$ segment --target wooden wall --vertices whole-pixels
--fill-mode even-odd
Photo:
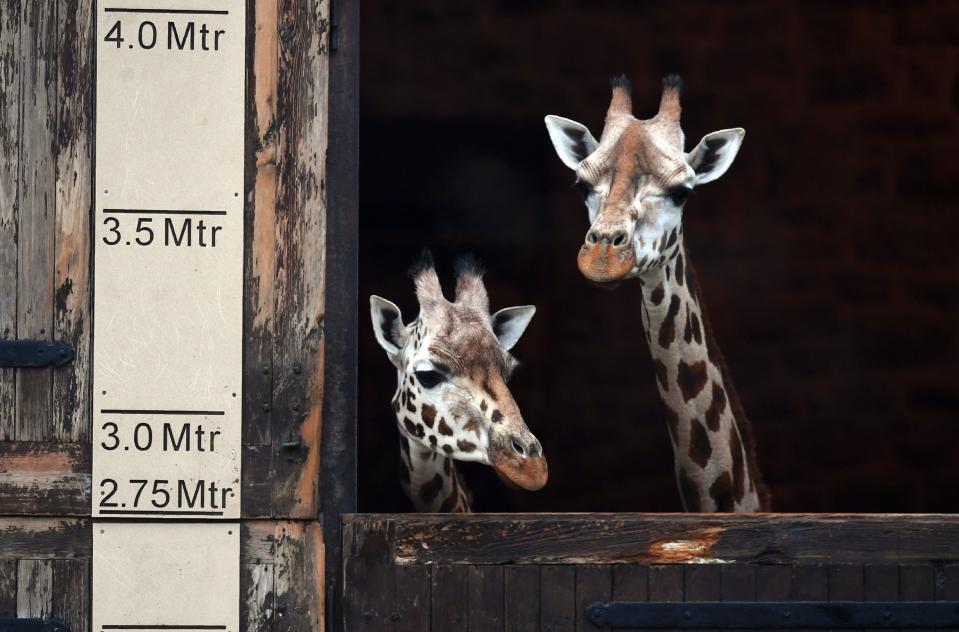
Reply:
[[[348,630],[427,631],[431,630],[564,631],[599,629],[584,618],[587,605],[599,601],[914,601],[959,599],[959,522],[948,516],[858,515],[671,515],[667,514],[591,515],[504,514],[464,517],[388,515],[359,515],[349,518],[344,531],[346,582],[352,587],[346,605]]]
[[[80,631],[87,630],[90,552],[91,324],[96,309],[91,303],[91,238],[94,137],[93,3],[82,0],[0,0],[0,339],[63,340],[76,347],[76,361],[58,369],[0,369],[0,616],[59,616]],[[243,461],[243,621],[246,630],[305,630],[323,626],[324,550],[320,523],[320,439],[323,420],[326,264],[326,171],[328,115],[330,0],[248,0],[247,71]]]

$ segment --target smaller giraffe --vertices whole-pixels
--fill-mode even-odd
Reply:
[[[452,460],[476,461],[492,466],[501,478],[528,491],[543,488],[549,475],[541,445],[527,427],[506,384],[518,363],[508,351],[517,343],[535,312],[535,306],[508,307],[490,315],[488,297],[479,265],[467,258],[457,263],[457,279],[454,302],[445,299],[431,256],[427,252],[412,271],[420,313],[414,321],[405,326],[398,306],[376,295],[370,297],[372,321],[376,338],[397,370],[397,387],[392,402],[400,434],[401,486],[418,512],[470,512],[472,503]]]

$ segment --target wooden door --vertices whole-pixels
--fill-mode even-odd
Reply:
[[[325,626],[325,591],[333,593],[338,578],[325,582],[326,551],[324,519],[339,542],[339,512],[353,507],[352,400],[355,360],[351,338],[328,345],[331,326],[355,335],[355,245],[356,183],[356,2],[341,2],[333,16],[329,0],[248,0],[244,301],[241,619],[243,630],[313,630]],[[61,368],[0,368],[0,617],[57,617],[79,632],[89,630],[91,523],[91,324],[97,313],[91,299],[91,203],[93,187],[94,5],[82,0],[1,0],[0,5],[0,339],[64,340],[75,348],[76,360]],[[336,457],[321,460],[323,437],[332,433]],[[331,362],[345,368],[326,381],[324,367]],[[332,568],[338,568],[339,546],[330,548]],[[328,495],[323,480],[329,476],[335,480]],[[337,300],[329,311],[327,294]],[[332,412],[324,415],[324,398]]]
[[[587,607],[598,602],[837,602],[956,601],[959,597],[959,523],[952,516],[910,515],[684,514],[502,514],[469,516],[355,515],[347,517],[344,538],[346,581],[352,588],[345,605],[349,630],[517,630],[600,630],[587,618]]]

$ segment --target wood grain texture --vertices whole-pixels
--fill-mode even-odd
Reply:
[[[69,626],[70,632],[89,632],[90,574],[90,564],[88,560],[54,560],[50,562],[52,571],[51,615]]]
[[[608,565],[581,565],[576,568],[576,631],[584,631],[601,629],[591,623],[585,616],[586,608],[591,604],[597,602],[607,602],[611,600],[612,590],[612,567]]]
[[[328,48],[329,3],[323,0],[281,0],[279,15],[279,68],[277,108],[279,160],[277,182],[274,303],[272,440],[274,448],[273,475],[274,484],[273,515],[279,517],[314,519],[319,511],[320,449],[323,391],[323,344],[326,216],[325,189],[329,63]]]
[[[425,566],[394,567],[394,604],[395,619],[394,632],[421,632],[429,629],[430,623],[431,575],[431,567]]]
[[[0,617],[16,617],[17,560],[13,559],[0,559]]]
[[[93,41],[93,4],[85,0],[61,0],[58,4],[57,39],[57,82],[56,99],[59,107],[55,143],[56,194],[55,199],[55,235],[51,236],[55,245],[55,287],[53,309],[53,339],[69,342],[75,348],[74,362],[52,372],[53,388],[53,439],[66,442],[87,441],[91,435],[90,421],[91,351],[90,216],[92,209],[92,112],[93,90],[92,58],[95,47]]]
[[[467,579],[468,591],[467,599],[468,607],[468,631],[473,632],[501,632],[504,628],[504,576],[503,567],[492,565],[468,567]]]
[[[43,516],[89,515],[90,511],[90,444],[65,444],[38,442],[0,442],[0,514]]]
[[[50,560],[24,559],[18,561],[17,572],[17,618],[46,618],[51,616],[52,612],[53,581],[52,564]]]
[[[241,564],[241,629],[247,632],[272,632],[273,628],[274,608],[274,564]]]
[[[275,632],[297,632],[303,630],[321,630],[325,628],[325,582],[324,578],[325,552],[322,528],[318,523],[310,522],[277,521],[275,528],[276,555],[274,564]]]
[[[441,566],[433,567],[431,577],[431,630],[448,630],[452,631],[467,630],[468,614],[468,581],[467,577],[468,567],[460,566]]]
[[[24,4],[20,23],[21,103],[18,205],[17,334],[20,339],[51,339],[53,324],[54,282],[54,238],[56,165],[55,150],[57,107],[56,0],[39,0]],[[52,369],[19,370],[17,377],[17,439],[48,441],[54,437],[52,397]]]
[[[19,0],[5,2],[0,17],[0,105],[0,340],[15,339],[17,334],[17,300],[18,218],[20,91],[20,34],[21,12]],[[16,433],[16,373],[14,369],[0,367],[0,440],[13,440]]]
[[[395,563],[492,564],[641,563],[691,564],[707,562],[782,564],[825,562],[836,563],[894,562],[919,563],[959,560],[959,518],[950,515],[778,514],[716,516],[691,514],[529,514],[454,516],[414,516],[398,514],[376,516],[376,520],[388,521],[395,525]]]
[[[540,573],[539,568],[532,566],[505,566],[504,571],[504,585],[506,596],[504,618],[504,629],[508,632],[523,632],[536,629],[539,624],[540,616]]]
[[[92,541],[91,523],[87,520],[67,518],[22,518],[0,517],[0,559],[60,559],[89,558]]]
[[[253,3],[253,14],[247,25],[252,29],[252,63],[248,63],[248,87],[251,106],[247,108],[247,143],[244,275],[244,363],[243,442],[247,445],[271,445],[272,418],[273,374],[274,282],[276,275],[276,216],[277,172],[279,151],[276,113],[279,63],[277,0],[258,0]],[[270,515],[272,506],[268,505],[258,514]]]
[[[552,565],[540,567],[540,630],[554,632],[563,632],[575,630],[576,620],[576,602],[575,598],[576,582],[576,567],[571,565]]]

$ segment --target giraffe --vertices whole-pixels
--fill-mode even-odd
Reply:
[[[683,507],[688,511],[768,511],[770,498],[757,465],[752,429],[743,411],[703,309],[702,297],[685,242],[682,221],[683,207],[693,188],[721,177],[736,157],[745,133],[741,127],[708,133],[692,151],[684,153],[685,137],[680,125],[680,77],[665,76],[659,109],[653,118],[642,120],[633,117],[631,87],[625,75],[611,80],[612,96],[599,142],[581,123],[553,115],[545,117],[548,134],[561,161],[575,172],[575,185],[583,195],[590,226],[576,259],[581,272],[590,282],[610,290],[626,279],[638,278],[642,294],[641,319],[655,369],[656,386],[666,408],[667,426],[674,454],[674,467]]]
[[[518,363],[508,351],[517,343],[535,313],[534,305],[503,308],[490,316],[489,301],[479,265],[469,258],[458,261],[454,302],[445,299],[431,256],[427,252],[411,272],[420,309],[417,319],[405,326],[399,307],[378,295],[370,298],[372,322],[376,339],[397,371],[397,386],[392,403],[400,435],[401,486],[418,512],[470,513],[472,501],[452,461],[476,461],[492,466],[501,479],[527,490],[536,491],[545,485],[548,474],[541,444],[529,430],[506,384]]]

